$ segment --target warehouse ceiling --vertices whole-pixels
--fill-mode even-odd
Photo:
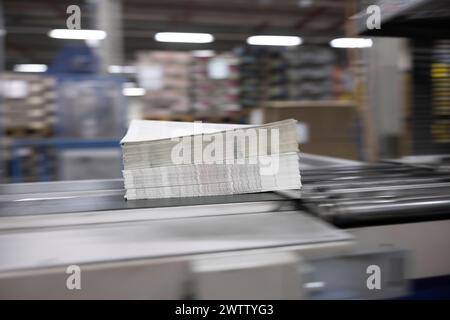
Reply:
[[[348,1],[339,0],[167,0],[122,0],[123,14],[124,49],[126,61],[134,60],[136,51],[152,49],[200,49],[204,48],[220,50],[226,50],[245,43],[245,39],[251,34],[277,34],[302,36],[308,42],[323,42],[343,34],[348,15]],[[95,0],[78,1],[70,0],[3,0],[5,28],[7,33],[5,37],[6,61],[6,69],[17,63],[50,63],[57,53],[67,41],[49,38],[47,34],[49,30],[56,28],[66,28],[66,8],[73,3],[81,7],[81,23],[83,29],[96,28]],[[159,31],[212,32],[216,39],[215,43],[204,45],[168,44],[158,43],[153,40],[153,34]]]

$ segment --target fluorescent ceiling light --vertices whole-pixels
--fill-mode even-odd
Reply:
[[[136,67],[134,66],[125,66],[115,65],[112,65],[108,66],[108,72],[111,73],[127,73],[131,74],[132,73],[136,73]]]
[[[373,43],[371,39],[363,38],[338,38],[331,41],[330,40],[330,45],[335,48],[361,48],[372,47]]]
[[[214,41],[214,37],[210,34],[206,33],[189,33],[169,32],[159,32],[154,35],[156,41],[161,42],[167,42],[190,43],[209,43]]]
[[[194,57],[202,58],[206,58],[211,57],[215,55],[215,51],[213,50],[193,50],[192,53]]]
[[[296,46],[301,44],[303,40],[299,37],[295,36],[284,36],[262,35],[254,35],[256,36],[251,36],[247,38],[247,43],[251,45],[256,45],[279,46]]]
[[[70,29],[53,29],[48,33],[49,37],[59,39],[64,39],[87,40],[103,40],[106,36],[106,32],[101,30],[90,30],[84,29],[86,30]]]
[[[123,94],[126,96],[143,96],[145,93],[145,89],[141,88],[140,88],[127,87],[123,88]]]
[[[299,6],[304,8],[312,6],[313,2],[312,0],[299,0],[298,3]]]
[[[47,65],[43,64],[17,64],[19,65],[15,65],[13,69],[16,72],[43,72],[47,71]]]

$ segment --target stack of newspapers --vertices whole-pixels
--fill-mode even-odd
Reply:
[[[291,119],[257,126],[241,125],[135,120],[131,122],[128,132],[121,142],[123,153],[125,196],[128,200],[163,198],[210,196],[262,192],[278,190],[300,189],[301,185],[298,156],[296,121]]]

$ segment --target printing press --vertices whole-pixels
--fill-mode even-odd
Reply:
[[[49,182],[0,185],[0,298],[7,299],[183,299],[396,299],[449,292],[443,285],[450,274],[450,258],[448,247],[450,243],[450,171],[445,157],[418,157],[371,164],[305,154],[301,154],[302,191],[290,191],[206,197],[125,201],[122,179]],[[67,281],[70,265],[81,269],[81,290],[67,290]],[[439,279],[440,286],[433,291],[419,291],[419,286]],[[373,266],[380,272],[374,280]]]

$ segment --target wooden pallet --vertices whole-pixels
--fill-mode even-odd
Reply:
[[[5,128],[4,130],[4,134],[6,137],[13,138],[19,138],[40,137],[48,137],[52,135],[53,134],[53,130],[52,129],[48,127],[42,128],[36,129],[38,128],[20,127],[13,127],[9,128]]]

